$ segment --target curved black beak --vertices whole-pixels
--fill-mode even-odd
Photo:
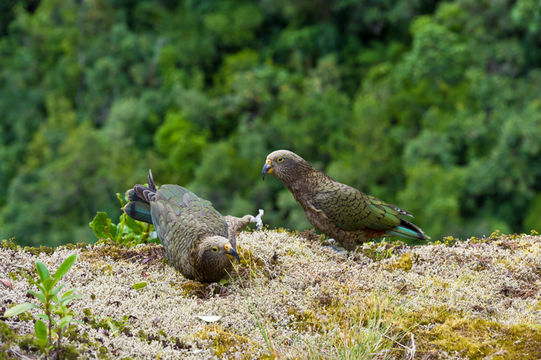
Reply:
[[[229,242],[225,244],[224,243],[224,248],[226,256],[230,259],[237,259],[237,260],[240,264],[240,258],[238,254],[234,248],[233,248]]]
[[[231,247],[227,252],[226,255],[231,259],[236,259],[240,264],[240,258],[238,254],[235,249]]]
[[[266,174],[268,173],[272,173],[272,166],[270,165],[270,161],[267,161],[264,165],[262,169],[262,179],[264,180]]]

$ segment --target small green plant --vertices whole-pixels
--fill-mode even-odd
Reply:
[[[257,304],[251,301],[250,306],[251,312],[255,320],[257,327],[265,342],[267,349],[268,353],[267,355],[272,359],[276,359],[276,353],[272,341],[272,337],[270,336],[265,317],[261,315],[257,308]]]
[[[131,218],[124,213],[120,215],[118,224],[114,224],[106,212],[98,212],[94,218],[89,224],[97,238],[112,242],[117,244],[132,245],[143,243],[159,243],[157,236],[153,230],[153,225],[137,221]],[[123,197],[121,194],[117,193],[117,197],[120,203],[120,208],[125,205]]]
[[[73,321],[73,313],[67,306],[69,302],[80,297],[79,295],[73,294],[74,290],[66,291],[60,297],[59,293],[63,289],[64,284],[57,285],[62,278],[72,266],[76,260],[77,255],[73,254],[64,260],[51,278],[48,268],[42,263],[36,260],[36,269],[39,276],[39,281],[28,278],[30,283],[37,286],[39,293],[28,289],[28,292],[41,302],[41,307],[43,313],[36,315],[40,318],[35,321],[34,328],[36,338],[35,343],[44,353],[48,358],[50,352],[55,346],[53,342],[56,338],[57,357],[61,358],[61,343],[64,332],[70,325]],[[21,303],[5,311],[4,317],[9,317],[18,315],[34,308],[41,308],[37,305],[32,303]]]

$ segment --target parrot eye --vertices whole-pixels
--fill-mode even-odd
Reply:
[[[283,157],[279,157],[275,160],[280,163],[283,162],[284,158]]]
[[[214,246],[211,248],[212,253],[213,252],[218,252],[218,247]]]

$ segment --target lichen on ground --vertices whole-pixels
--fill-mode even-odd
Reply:
[[[437,359],[540,359],[541,353],[541,236],[497,234],[486,238],[462,241],[448,238],[439,243],[410,247],[399,242],[368,243],[349,254],[332,250],[318,234],[265,230],[240,233],[237,246],[242,263],[236,264],[230,278],[220,283],[203,284],[187,280],[164,260],[161,245],[140,245],[132,248],[107,244],[63,247],[30,251],[5,242],[0,245],[0,279],[9,279],[14,289],[0,284],[0,314],[16,303],[31,301],[26,292],[30,288],[24,275],[36,276],[33,263],[38,259],[53,270],[71,253],[79,254],[78,260],[63,280],[67,289],[74,289],[83,298],[73,302],[72,309],[81,321],[76,331],[70,332],[66,342],[83,358],[201,359],[330,358],[356,358],[371,357]],[[29,346],[36,311],[32,309],[32,315],[0,319],[0,351],[8,358],[18,358],[22,355],[35,355],[36,350]],[[197,315],[220,315],[218,322],[206,323]],[[132,285],[146,283],[136,290]]]

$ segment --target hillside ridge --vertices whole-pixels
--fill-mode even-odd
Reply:
[[[238,240],[241,263],[235,266],[231,279],[220,283],[204,284],[187,280],[164,260],[162,245],[139,245],[133,248],[110,244],[61,246],[55,249],[21,248],[4,241],[0,248],[0,279],[9,279],[13,288],[0,284],[0,314],[15,304],[34,300],[25,294],[31,288],[22,273],[35,276],[34,264],[37,259],[53,270],[69,255],[77,253],[79,258],[64,279],[67,289],[73,289],[83,298],[73,302],[72,309],[81,321],[77,331],[72,331],[66,343],[73,347],[71,353],[86,358],[179,358],[200,359],[305,358],[353,358],[357,356],[369,330],[383,334],[371,356],[393,358],[445,359],[508,358],[537,359],[541,357],[541,236],[492,234],[489,238],[461,240],[446,238],[441,242],[411,247],[400,242],[367,243],[352,253],[337,252],[313,232],[291,233],[282,229],[240,233]],[[34,356],[29,334],[33,332],[33,321],[26,315],[13,318],[0,317],[0,352],[9,358],[19,358],[18,354]],[[198,316],[218,316],[218,321],[209,322]],[[133,284],[145,284],[136,290]]]

